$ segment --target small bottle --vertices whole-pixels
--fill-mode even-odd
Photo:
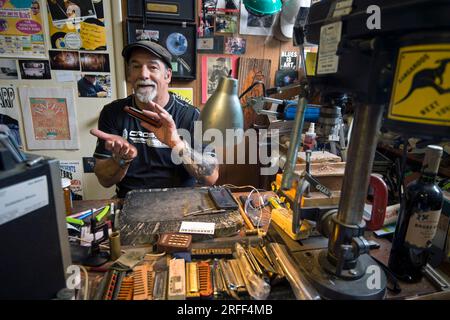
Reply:
[[[315,123],[310,123],[310,126],[308,130],[305,135],[304,142],[303,141],[304,147],[302,148],[306,151],[307,150],[313,150],[315,147],[316,142]]]
[[[71,182],[71,180],[67,178],[62,178],[61,185],[62,183],[63,195],[65,207],[65,211],[66,215],[68,215],[72,214],[72,197],[70,188]]]
[[[426,265],[429,253],[428,248],[430,247],[436,232],[443,204],[443,194],[440,188],[435,184],[435,180],[438,170],[443,150],[440,146],[429,145],[426,149],[421,171],[421,177],[407,185],[406,192],[406,202],[405,209],[400,212],[397,223],[388,264],[390,269],[397,275],[399,279],[409,282],[418,282],[422,277],[422,268]]]

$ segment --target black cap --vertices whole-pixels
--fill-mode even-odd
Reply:
[[[133,50],[140,48],[147,50],[152,54],[156,56],[162,60],[166,64],[168,68],[172,69],[171,60],[172,62],[172,56],[169,51],[160,45],[155,42],[146,40],[141,40],[134,43],[128,44],[122,51],[122,55],[128,63],[129,59]]]

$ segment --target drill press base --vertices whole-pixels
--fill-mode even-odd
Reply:
[[[344,279],[325,271],[320,262],[321,256],[327,253],[327,249],[322,250],[317,250],[298,252],[293,254],[297,262],[302,268],[311,284],[317,289],[322,298],[333,300],[345,300],[349,299],[360,300],[368,300],[383,299],[386,291],[386,275],[379,265],[367,254],[362,255],[358,258],[358,262],[361,268],[366,271],[363,276],[357,279],[349,280]]]

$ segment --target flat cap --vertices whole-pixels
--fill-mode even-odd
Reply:
[[[132,52],[136,49],[140,48],[144,49],[148,51],[162,60],[166,64],[168,68],[172,69],[171,60],[172,62],[172,56],[169,51],[157,43],[152,41],[145,40],[142,40],[129,44],[122,49],[122,55],[128,63],[128,61]]]

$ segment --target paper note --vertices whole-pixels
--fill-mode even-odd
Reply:
[[[74,73],[70,71],[55,71],[56,77],[58,82],[70,82],[75,81]]]
[[[102,46],[105,46],[106,42],[106,36],[105,27],[89,23],[83,22],[81,23],[80,34],[83,45],[84,50],[94,50]]]
[[[209,234],[213,235],[214,233],[215,227],[215,223],[205,222],[189,222],[183,221],[180,228],[179,232],[182,233],[204,234]]]

